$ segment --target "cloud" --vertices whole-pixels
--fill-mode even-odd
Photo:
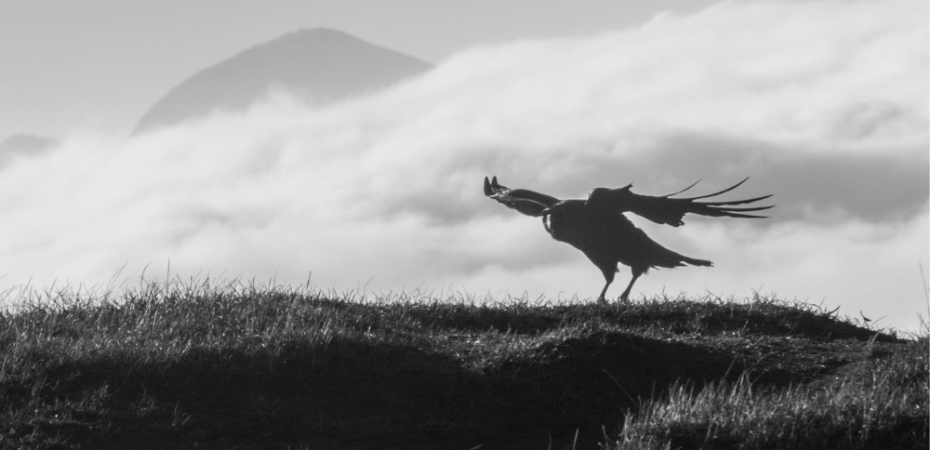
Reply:
[[[83,134],[66,138],[52,151],[0,168],[0,284],[104,283],[123,267],[122,278],[165,273],[168,261],[176,276],[238,276],[301,283],[310,275],[317,287],[379,291],[414,288],[589,298],[601,290],[601,275],[576,249],[551,241],[537,219],[522,216],[483,198],[482,177],[496,174],[505,185],[536,189],[561,198],[582,197],[593,187],[633,184],[637,192],[665,195],[703,178],[694,192],[711,192],[751,175],[741,195],[775,194],[771,220],[730,221],[687,218],[688,227],[667,229],[636,221],[662,244],[690,256],[714,260],[717,267],[656,271],[638,281],[635,292],[748,294],[753,288],[858,310],[875,319],[886,307],[895,310],[892,324],[914,328],[921,298],[917,262],[927,267],[928,139],[928,33],[922,1],[720,4],[689,16],[662,15],[638,28],[583,38],[523,41],[469,50],[446,60],[429,73],[382,93],[312,110],[282,92],[242,113],[224,113],[131,138]],[[610,293],[616,295],[626,282],[626,269]]]

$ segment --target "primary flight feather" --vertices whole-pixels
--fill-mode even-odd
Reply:
[[[677,227],[684,224],[683,217],[689,213],[714,217],[765,218],[751,213],[768,209],[774,206],[743,206],[771,197],[771,195],[739,200],[706,202],[697,201],[726,193],[743,184],[748,178],[726,189],[714,193],[688,198],[671,198],[690,189],[693,185],[678,192],[662,196],[650,196],[637,194],[631,191],[632,185],[617,189],[597,188],[591,191],[587,200],[561,200],[548,195],[525,189],[511,189],[499,184],[495,175],[490,181],[486,176],[483,183],[485,195],[528,216],[541,217],[545,228],[555,240],[565,242],[580,250],[601,270],[606,283],[598,298],[598,302],[605,302],[606,291],[614,279],[618,262],[631,267],[632,279],[620,298],[626,301],[636,280],[651,268],[673,268],[687,265],[700,266],[713,266],[710,261],[692,258],[674,252],[655,242],[629,220],[623,213],[630,212],[657,223]]]

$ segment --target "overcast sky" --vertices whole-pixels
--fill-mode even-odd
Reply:
[[[592,187],[634,185],[635,192],[664,195],[702,179],[694,192],[710,192],[751,176],[734,196],[774,194],[772,218],[762,221],[686,218],[687,226],[676,229],[635,221],[657,241],[685,255],[714,261],[715,267],[654,271],[639,280],[632,294],[751,296],[753,291],[840,308],[842,314],[880,319],[878,325],[915,329],[928,310],[919,267],[928,268],[928,10],[925,0],[799,2],[309,2],[2,2],[0,15],[0,137],[23,131],[61,139],[54,151],[0,167],[0,291],[25,283],[104,283],[122,268],[121,278],[170,270],[183,277],[208,274],[301,283],[311,272],[314,285],[344,291],[361,287],[373,293],[404,290],[560,298],[594,298],[602,286],[601,274],[576,249],[550,240],[538,220],[518,214],[482,197],[482,177],[496,174],[504,185],[538,190],[560,198],[583,198]],[[243,112],[219,115],[132,138],[128,132],[151,104],[192,73],[292,30],[327,26],[437,64],[436,69],[387,91],[314,110],[283,94]],[[617,296],[629,278],[623,266],[611,296]]]
[[[465,48],[520,39],[583,35],[635,26],[662,11],[692,11],[713,2],[708,0],[615,1],[611,0],[472,0],[458,3],[427,0],[271,0],[267,1],[245,0],[81,0],[62,2],[37,2],[14,0],[0,2],[0,140],[13,133],[34,133],[59,137],[70,130],[90,128],[117,132],[129,130],[155,101],[195,72],[230,57],[243,50],[302,28],[326,27],[341,30],[367,41],[436,63]]]

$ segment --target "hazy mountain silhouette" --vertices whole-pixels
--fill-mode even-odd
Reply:
[[[48,137],[30,134],[15,134],[0,142],[0,167],[4,166],[18,156],[32,156],[41,154],[58,144],[57,140]]]
[[[246,50],[231,58],[197,73],[173,89],[153,106],[141,119],[135,129],[135,133],[181,122],[190,118],[206,115],[217,109],[240,110],[261,99],[273,88],[279,88],[298,94],[310,104],[319,105],[386,87],[430,69],[430,64],[398,52],[368,43],[343,32],[327,29],[311,29],[290,33],[270,42]]]

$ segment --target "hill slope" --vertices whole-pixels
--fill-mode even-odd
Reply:
[[[312,104],[322,104],[386,87],[432,68],[429,64],[401,53],[368,43],[343,32],[326,29],[300,30],[242,52],[231,58],[198,72],[174,88],[143,115],[134,131],[136,133],[178,123],[193,117],[203,116],[217,109],[235,110],[244,108],[267,95],[270,90],[275,88],[297,93]]]
[[[278,287],[206,284],[153,286],[106,299],[67,294],[0,316],[0,405],[0,446],[34,448],[157,448],[331,448],[335,449],[450,448],[663,448],[667,442],[681,448],[925,448],[927,442],[927,340],[904,340],[857,326],[815,307],[762,298],[740,301],[665,299],[605,306],[592,304],[532,305],[521,301],[484,305],[460,298],[447,301],[392,299],[364,302],[330,299],[317,293]]]

